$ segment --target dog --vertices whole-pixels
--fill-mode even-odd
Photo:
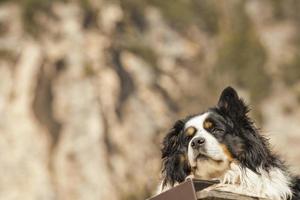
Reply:
[[[210,108],[205,112],[187,117],[176,122],[164,138],[161,151],[162,155],[162,181],[160,187],[161,192],[182,182],[188,177],[210,180],[219,180],[221,183],[214,186],[215,189],[277,200],[300,199],[300,179],[289,172],[284,162],[276,154],[271,151],[267,138],[260,134],[253,121],[248,115],[249,111],[248,107],[232,87],[228,87],[223,90],[215,107]]]

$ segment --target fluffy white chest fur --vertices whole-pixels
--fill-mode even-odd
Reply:
[[[207,188],[207,190],[217,190],[241,194],[246,195],[253,196],[275,200],[287,200],[292,198],[292,192],[289,186],[291,185],[291,179],[288,174],[280,169],[276,168],[270,169],[268,172],[260,168],[258,171],[260,174],[255,173],[247,168],[242,168],[237,164],[231,162],[230,168],[223,176],[218,179],[222,182],[221,183]],[[158,189],[157,193],[168,190],[171,186],[164,187],[164,189],[161,184]],[[189,176],[189,178],[194,178],[194,176]],[[176,182],[175,186],[178,184]]]
[[[292,192],[289,186],[291,185],[291,179],[288,174],[280,169],[276,168],[270,169],[268,172],[260,168],[257,170],[260,174],[255,173],[247,168],[241,168],[238,164],[232,163],[229,170],[220,178],[221,183],[215,186],[214,185],[214,189],[225,191],[233,192],[242,194],[267,198],[277,200],[284,200],[292,198]]]

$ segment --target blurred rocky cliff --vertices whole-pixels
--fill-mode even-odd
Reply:
[[[0,172],[0,199],[49,200],[90,200],[97,199],[124,200],[145,199],[154,191],[158,183],[160,166],[160,141],[175,120],[186,115],[199,112],[215,103],[222,88],[229,84],[235,86],[253,109],[253,115],[265,134],[269,136],[274,147],[290,164],[294,172],[300,173],[300,32],[300,0],[244,0],[234,0],[223,1],[213,0],[23,0],[0,0]]]

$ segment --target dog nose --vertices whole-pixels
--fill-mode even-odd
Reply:
[[[200,147],[201,146],[205,143],[205,138],[201,137],[198,137],[194,139],[193,140],[191,143],[191,147],[195,149]]]

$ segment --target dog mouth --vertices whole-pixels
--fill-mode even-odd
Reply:
[[[195,160],[201,160],[199,161],[203,160],[207,160],[211,158],[210,157],[204,154],[199,153],[195,158]]]
[[[219,159],[214,159],[214,158],[205,153],[199,152],[197,156],[195,156],[195,160],[198,161],[210,161],[208,160],[214,161],[218,163],[220,163],[224,161]]]

